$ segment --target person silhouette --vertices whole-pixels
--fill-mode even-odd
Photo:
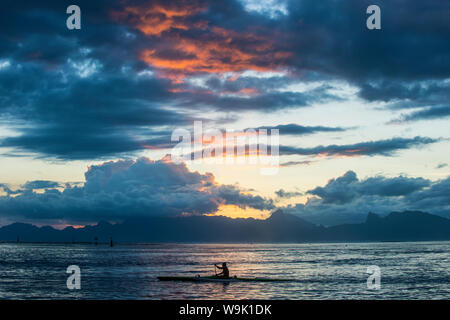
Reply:
[[[215,267],[223,271],[219,272],[221,273],[216,274],[216,276],[226,278],[230,278],[229,274],[229,270],[226,262],[223,262],[221,267],[216,264],[215,263]]]

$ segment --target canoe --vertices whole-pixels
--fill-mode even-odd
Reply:
[[[215,276],[159,276],[157,280],[164,281],[177,281],[200,282],[275,282],[290,281],[289,279],[285,279],[263,278],[246,278],[234,277],[226,278]]]

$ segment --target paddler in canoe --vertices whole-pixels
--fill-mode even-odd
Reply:
[[[226,262],[223,262],[221,267],[216,264],[215,263],[215,267],[222,271],[220,273],[216,273],[216,276],[222,278],[228,279],[230,278],[229,274],[229,270]]]

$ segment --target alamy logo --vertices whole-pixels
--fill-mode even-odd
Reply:
[[[67,7],[66,13],[71,15],[67,18],[66,23],[67,28],[70,30],[77,29],[81,29],[81,10],[79,6],[75,5],[69,5],[71,6]]]
[[[381,10],[379,6],[375,5],[371,5],[367,8],[366,13],[371,15],[367,18],[366,25],[369,30],[373,30],[375,29],[380,30],[381,28]]]
[[[75,265],[71,265],[67,268],[66,273],[71,274],[68,278],[66,282],[67,288],[70,290],[78,289],[77,290],[81,289],[81,271],[79,266]]]
[[[171,158],[174,163],[188,162],[211,164],[247,164],[264,166],[260,169],[260,173],[264,175],[272,175],[277,173],[279,168],[279,129],[247,129],[243,131],[238,131],[226,129],[224,133],[221,129],[212,129],[204,130],[202,121],[195,121],[193,136],[188,130],[181,128],[174,130],[171,137],[171,142],[178,142],[172,150],[170,154]]]
[[[372,290],[380,290],[381,288],[381,271],[380,267],[376,265],[372,265],[367,267],[367,271],[366,272],[371,275],[367,278],[367,289]]]

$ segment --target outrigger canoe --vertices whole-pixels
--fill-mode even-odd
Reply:
[[[275,282],[292,281],[288,279],[259,278],[244,278],[236,277],[225,278],[217,276],[159,276],[157,280],[164,281],[170,281],[205,282]]]

